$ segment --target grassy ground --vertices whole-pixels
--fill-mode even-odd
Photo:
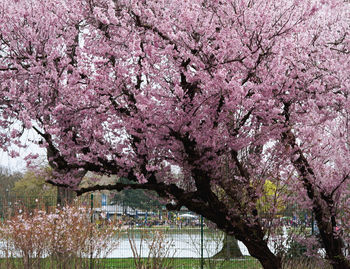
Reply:
[[[134,258],[120,258],[116,259],[110,258],[112,259],[99,259],[94,261],[95,266],[90,267],[90,260],[85,260],[66,262],[65,266],[48,259],[42,259],[39,261],[33,261],[31,268],[35,269],[37,268],[46,269],[71,268],[88,269],[92,268],[97,269],[136,269]],[[208,269],[260,269],[262,268],[258,261],[250,257],[245,257],[245,258],[227,261],[223,260],[205,259],[203,268]],[[167,264],[167,267],[159,267],[157,268],[172,269],[201,269],[201,263],[200,259],[181,258],[165,259],[162,264]],[[14,269],[25,268],[21,259],[0,259],[0,268]],[[142,259],[138,262],[150,264],[152,263],[147,263],[145,259]],[[144,267],[152,269],[153,267]]]
[[[204,268],[231,269],[258,269],[262,268],[258,261],[250,257],[240,259],[227,261],[223,260],[205,259],[204,262]],[[195,269],[200,268],[201,263],[200,259],[178,258],[174,258],[169,261],[168,259],[166,262],[169,266],[169,268],[184,269]],[[136,268],[134,263],[134,259],[130,258],[128,259],[105,259],[104,261],[107,268],[129,268],[131,269]]]
[[[154,226],[150,227],[134,227],[130,229],[135,232],[154,231],[160,231],[169,234],[175,233],[176,234],[192,234],[192,233],[196,234],[201,232],[201,228],[199,227],[182,227],[182,228],[175,226],[176,227],[164,226]],[[204,233],[215,233],[218,231],[204,227],[203,229]],[[127,232],[128,228],[127,226],[123,228],[121,232]]]

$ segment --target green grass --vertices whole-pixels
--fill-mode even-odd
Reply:
[[[251,257],[243,257],[245,258],[226,261],[224,260],[204,259],[204,267],[202,268],[209,269],[258,269],[262,268],[258,261]],[[136,269],[135,264],[133,258],[107,258],[105,259],[98,259],[94,260],[94,269]],[[169,265],[168,269],[200,269],[201,261],[200,259],[184,258],[173,258],[171,259],[166,259],[165,263]],[[5,268],[12,269],[23,268],[23,264],[21,259],[17,258],[14,258],[10,260],[0,259],[0,269]],[[49,259],[40,259],[40,266],[35,266],[31,268],[51,269],[65,268]],[[77,260],[71,264],[72,268],[90,269],[90,262],[87,258],[83,260]],[[141,259],[142,262],[146,262],[146,259]]]
[[[225,261],[225,260],[204,259],[204,268],[209,269],[213,268],[222,269],[258,269],[262,268],[260,264],[256,259],[249,257],[244,257],[246,258]],[[170,260],[172,261],[167,260],[166,263],[173,266],[169,268],[180,269],[199,269],[201,264],[201,260],[193,258],[174,258]],[[104,264],[106,268],[126,268],[135,269],[134,258],[125,258],[123,259],[107,259],[101,260],[101,265]]]
[[[129,229],[132,231],[138,232],[149,231],[160,231],[168,233],[185,234],[200,233],[201,231],[200,227],[181,227],[183,228],[164,226],[154,226],[152,227],[136,227]],[[203,229],[204,233],[216,233],[217,231],[204,227]],[[126,234],[127,230],[123,230],[121,231],[122,233],[125,232]]]

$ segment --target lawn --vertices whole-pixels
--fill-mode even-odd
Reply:
[[[108,259],[98,259],[94,260],[94,266],[90,266],[90,262],[88,259],[71,261],[72,263],[66,262],[66,266],[70,265],[74,268],[88,269],[92,268],[97,269],[136,269],[134,258],[110,258]],[[250,257],[243,257],[245,258],[226,261],[224,260],[204,259],[204,264],[203,268],[208,269],[258,269],[262,268],[258,261]],[[168,266],[158,268],[185,269],[201,269],[201,259],[181,258],[173,258],[171,259],[165,259],[162,264],[167,264]],[[69,268],[61,266],[63,265],[58,263],[46,258],[39,261],[32,261],[32,268],[50,269],[59,268]],[[23,268],[23,264],[22,259],[15,258],[13,259],[0,259],[0,268],[15,269]],[[142,258],[139,262],[151,264],[152,262]],[[154,267],[146,267],[150,269]]]
[[[260,264],[256,259],[250,257],[246,257],[241,259],[236,259],[227,261],[223,260],[208,259],[204,259],[204,268],[209,269],[215,268],[220,269],[259,269],[263,267]],[[170,265],[168,268],[181,269],[200,269],[201,261],[200,259],[186,258],[174,258],[165,262]],[[134,262],[134,258],[128,258],[124,259],[104,259],[103,262],[107,266],[103,268],[128,268],[132,269],[136,268]]]

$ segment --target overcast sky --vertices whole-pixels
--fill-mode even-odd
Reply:
[[[8,168],[10,172],[22,172],[26,171],[27,167],[26,166],[26,162],[24,159],[27,155],[31,153],[34,154],[39,154],[40,157],[37,161],[38,164],[44,164],[46,161],[46,154],[45,150],[30,142],[38,138],[34,132],[32,131],[28,131],[23,134],[23,135],[21,139],[23,143],[24,143],[29,146],[28,147],[19,149],[19,150],[14,148],[14,149],[19,151],[20,156],[16,158],[12,158],[5,152],[0,149],[0,165],[5,168]]]

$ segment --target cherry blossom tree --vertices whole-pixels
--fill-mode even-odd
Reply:
[[[61,176],[50,183],[75,189],[79,194],[93,190],[135,188],[155,190],[161,198],[169,200],[168,209],[176,209],[185,206],[215,223],[219,228],[241,240],[265,268],[281,268],[281,258],[268,248],[263,221],[257,208],[258,200],[262,198],[265,180],[281,182],[296,192],[300,206],[313,209],[329,261],[336,268],[350,268],[342,249],[342,239],[338,229],[348,199],[349,155],[349,5],[345,1],[267,0],[186,1],[164,0],[137,1],[133,0],[3,0],[0,6],[1,147],[6,150],[12,145],[22,146],[19,138],[25,129],[34,129],[41,138],[34,142],[47,149],[49,163]],[[127,178],[135,184],[120,183],[79,189],[80,175],[87,171]],[[28,163],[36,156],[32,154],[27,157]]]

